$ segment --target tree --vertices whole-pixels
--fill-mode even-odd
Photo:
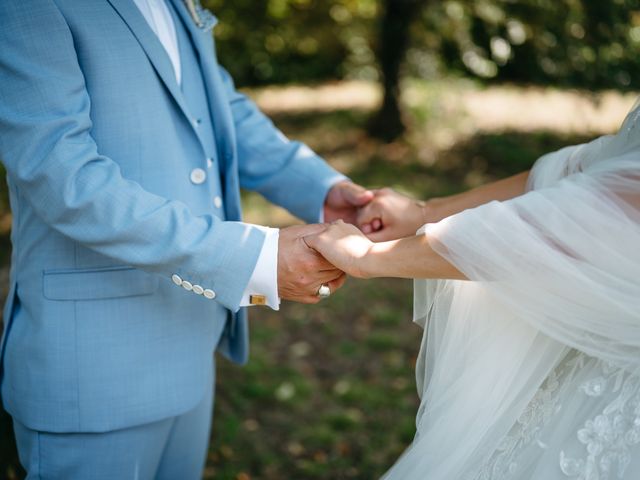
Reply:
[[[368,130],[371,135],[390,142],[403,134],[406,128],[403,122],[399,99],[400,93],[400,77],[402,64],[410,43],[410,28],[412,23],[427,2],[426,0],[384,0],[384,9],[382,15],[377,56],[382,77],[383,97],[381,108],[374,114],[369,123]]]

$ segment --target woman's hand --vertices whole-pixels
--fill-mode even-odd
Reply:
[[[354,277],[361,278],[368,278],[365,266],[365,260],[373,244],[356,226],[344,223],[341,219],[327,226],[326,230],[303,238],[307,245],[320,253],[323,257],[337,268]]]
[[[377,242],[413,236],[420,227],[429,221],[426,204],[396,192],[388,187],[374,191],[374,199],[360,209],[357,219],[357,225],[372,241]]]

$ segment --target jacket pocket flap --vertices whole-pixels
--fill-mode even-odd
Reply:
[[[158,283],[158,278],[135,268],[123,266],[101,268],[45,270],[43,274],[43,291],[45,298],[52,300],[92,300],[118,298],[146,295],[152,294],[156,290]]]

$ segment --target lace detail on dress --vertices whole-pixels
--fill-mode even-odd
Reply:
[[[586,450],[586,458],[569,457],[564,450],[559,452],[559,466],[564,475],[574,480],[609,480],[622,479],[632,458],[631,447],[640,444],[640,376],[630,374],[624,370],[603,361],[598,361],[596,375],[581,383],[578,388],[580,393],[594,399],[606,396],[612,398],[599,415],[586,421],[576,437]],[[589,357],[573,350],[547,378],[506,437],[477,474],[468,480],[494,480],[511,478],[518,469],[518,458],[524,448],[535,442],[541,448],[548,448],[539,435],[543,427],[560,409],[561,386],[569,382],[576,372],[582,369]]]
[[[517,459],[523,448],[535,441],[540,448],[547,448],[546,444],[538,437],[542,428],[561,407],[558,402],[561,384],[583,364],[584,355],[572,350],[562,363],[550,374],[525,409],[510,432],[502,441],[494,453],[483,466],[473,480],[495,480],[505,478],[513,474],[518,467]]]
[[[580,387],[582,393],[590,397],[600,397],[606,392],[617,394],[598,416],[585,422],[584,427],[577,432],[577,438],[586,448],[587,458],[570,458],[561,450],[559,459],[561,471],[567,476],[579,480],[607,480],[615,478],[622,479],[631,459],[630,447],[640,443],[640,377],[629,374],[623,370],[601,361],[602,372],[600,376],[585,381]]]

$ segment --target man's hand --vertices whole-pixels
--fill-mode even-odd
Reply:
[[[347,181],[342,181],[333,186],[329,191],[326,198],[324,206],[324,221],[328,223],[341,219],[347,223],[355,224],[357,218],[358,210],[368,204],[374,197],[374,193],[357,184]]]
[[[396,192],[388,187],[374,191],[375,198],[359,211],[356,224],[372,241],[378,242],[413,236],[420,227],[431,220],[426,204]]]
[[[319,287],[323,284],[327,284],[333,293],[343,285],[346,278],[345,274],[327,261],[321,255],[306,244],[303,238],[308,235],[312,235],[324,231],[327,227],[323,225],[306,225],[304,226],[295,226],[281,229],[279,235],[278,260],[278,284],[279,296],[283,299],[312,304],[317,303],[321,298],[317,295]]]

